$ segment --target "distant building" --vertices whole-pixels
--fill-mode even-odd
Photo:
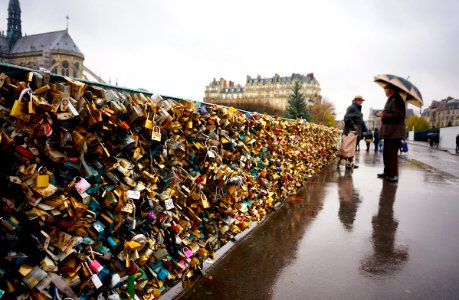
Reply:
[[[367,128],[373,130],[376,128],[381,128],[381,118],[376,115],[380,114],[378,113],[383,111],[383,109],[376,109],[370,108],[369,116],[366,122],[366,124]],[[413,109],[406,109],[406,113],[405,120],[409,119],[410,117],[414,116],[414,112]]]
[[[383,109],[376,109],[370,108],[370,110],[368,118],[366,122],[366,124],[367,128],[373,130],[376,128],[380,128],[381,126],[381,118],[376,116],[378,113],[383,111]]]
[[[434,100],[429,107],[423,111],[422,115],[428,119],[433,129],[434,128],[438,128],[454,126],[459,126],[459,99],[455,99],[451,97],[446,98],[448,99],[439,100],[441,101]]]
[[[61,75],[82,78],[84,69],[84,56],[69,34],[67,29],[59,31],[43,33],[32,35],[22,35],[21,22],[21,10],[19,0],[10,0],[8,7],[7,29],[6,36],[4,31],[0,32],[0,61],[37,70],[41,68],[49,70],[53,73]]]
[[[236,107],[245,110],[271,114],[281,114],[286,108],[288,104],[288,98],[296,81],[301,82],[302,88],[302,92],[305,96],[308,108],[315,103],[320,103],[322,98],[320,94],[320,85],[312,73],[304,75],[294,73],[292,76],[282,77],[277,74],[273,77],[269,78],[263,78],[259,75],[255,78],[247,76],[245,87],[222,78],[219,80],[214,79],[205,89],[205,93],[204,102]]]

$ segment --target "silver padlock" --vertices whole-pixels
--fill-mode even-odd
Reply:
[[[91,275],[91,281],[95,289],[98,289],[104,285],[100,279],[97,274],[93,273],[91,269],[87,263],[88,262],[84,262],[84,263],[86,267],[89,271]]]
[[[217,158],[218,154],[217,155],[218,151],[218,148],[215,146],[211,146],[207,148],[207,157],[212,160]]]

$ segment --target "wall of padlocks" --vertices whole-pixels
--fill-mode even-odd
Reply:
[[[118,89],[98,86],[66,78],[54,78],[45,73],[29,72],[20,75],[0,73],[0,201],[1,209],[0,244],[0,296],[10,299],[28,295],[34,299],[72,298],[91,299],[101,293],[110,299],[128,298],[155,299],[177,284],[188,285],[200,272],[204,261],[235,236],[263,217],[335,157],[338,130],[309,123],[304,123],[202,103],[176,100]]]

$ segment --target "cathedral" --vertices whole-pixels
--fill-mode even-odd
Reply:
[[[84,56],[69,34],[68,29],[31,35],[23,35],[21,28],[21,10],[19,0],[9,0],[8,10],[7,27],[6,36],[3,30],[0,33],[0,62],[21,66],[33,69],[45,69],[50,71],[55,74],[79,78],[83,78],[83,72],[85,68],[83,64],[84,60]]]

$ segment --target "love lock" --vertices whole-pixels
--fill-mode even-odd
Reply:
[[[206,158],[207,158],[212,162],[218,159],[219,157],[218,151],[219,151],[217,147],[215,146],[209,146],[207,147]]]
[[[138,251],[142,250],[145,246],[146,246],[147,242],[146,236],[142,234],[139,234],[134,236],[131,240],[125,243],[123,247],[125,259],[126,269],[131,269],[131,264],[135,261],[140,257]],[[136,272],[132,273],[130,274],[136,274],[134,273]]]
[[[38,170],[38,174],[36,178],[36,187],[40,188],[47,187],[49,186],[50,178],[49,173],[48,175],[46,167],[41,166]]]

